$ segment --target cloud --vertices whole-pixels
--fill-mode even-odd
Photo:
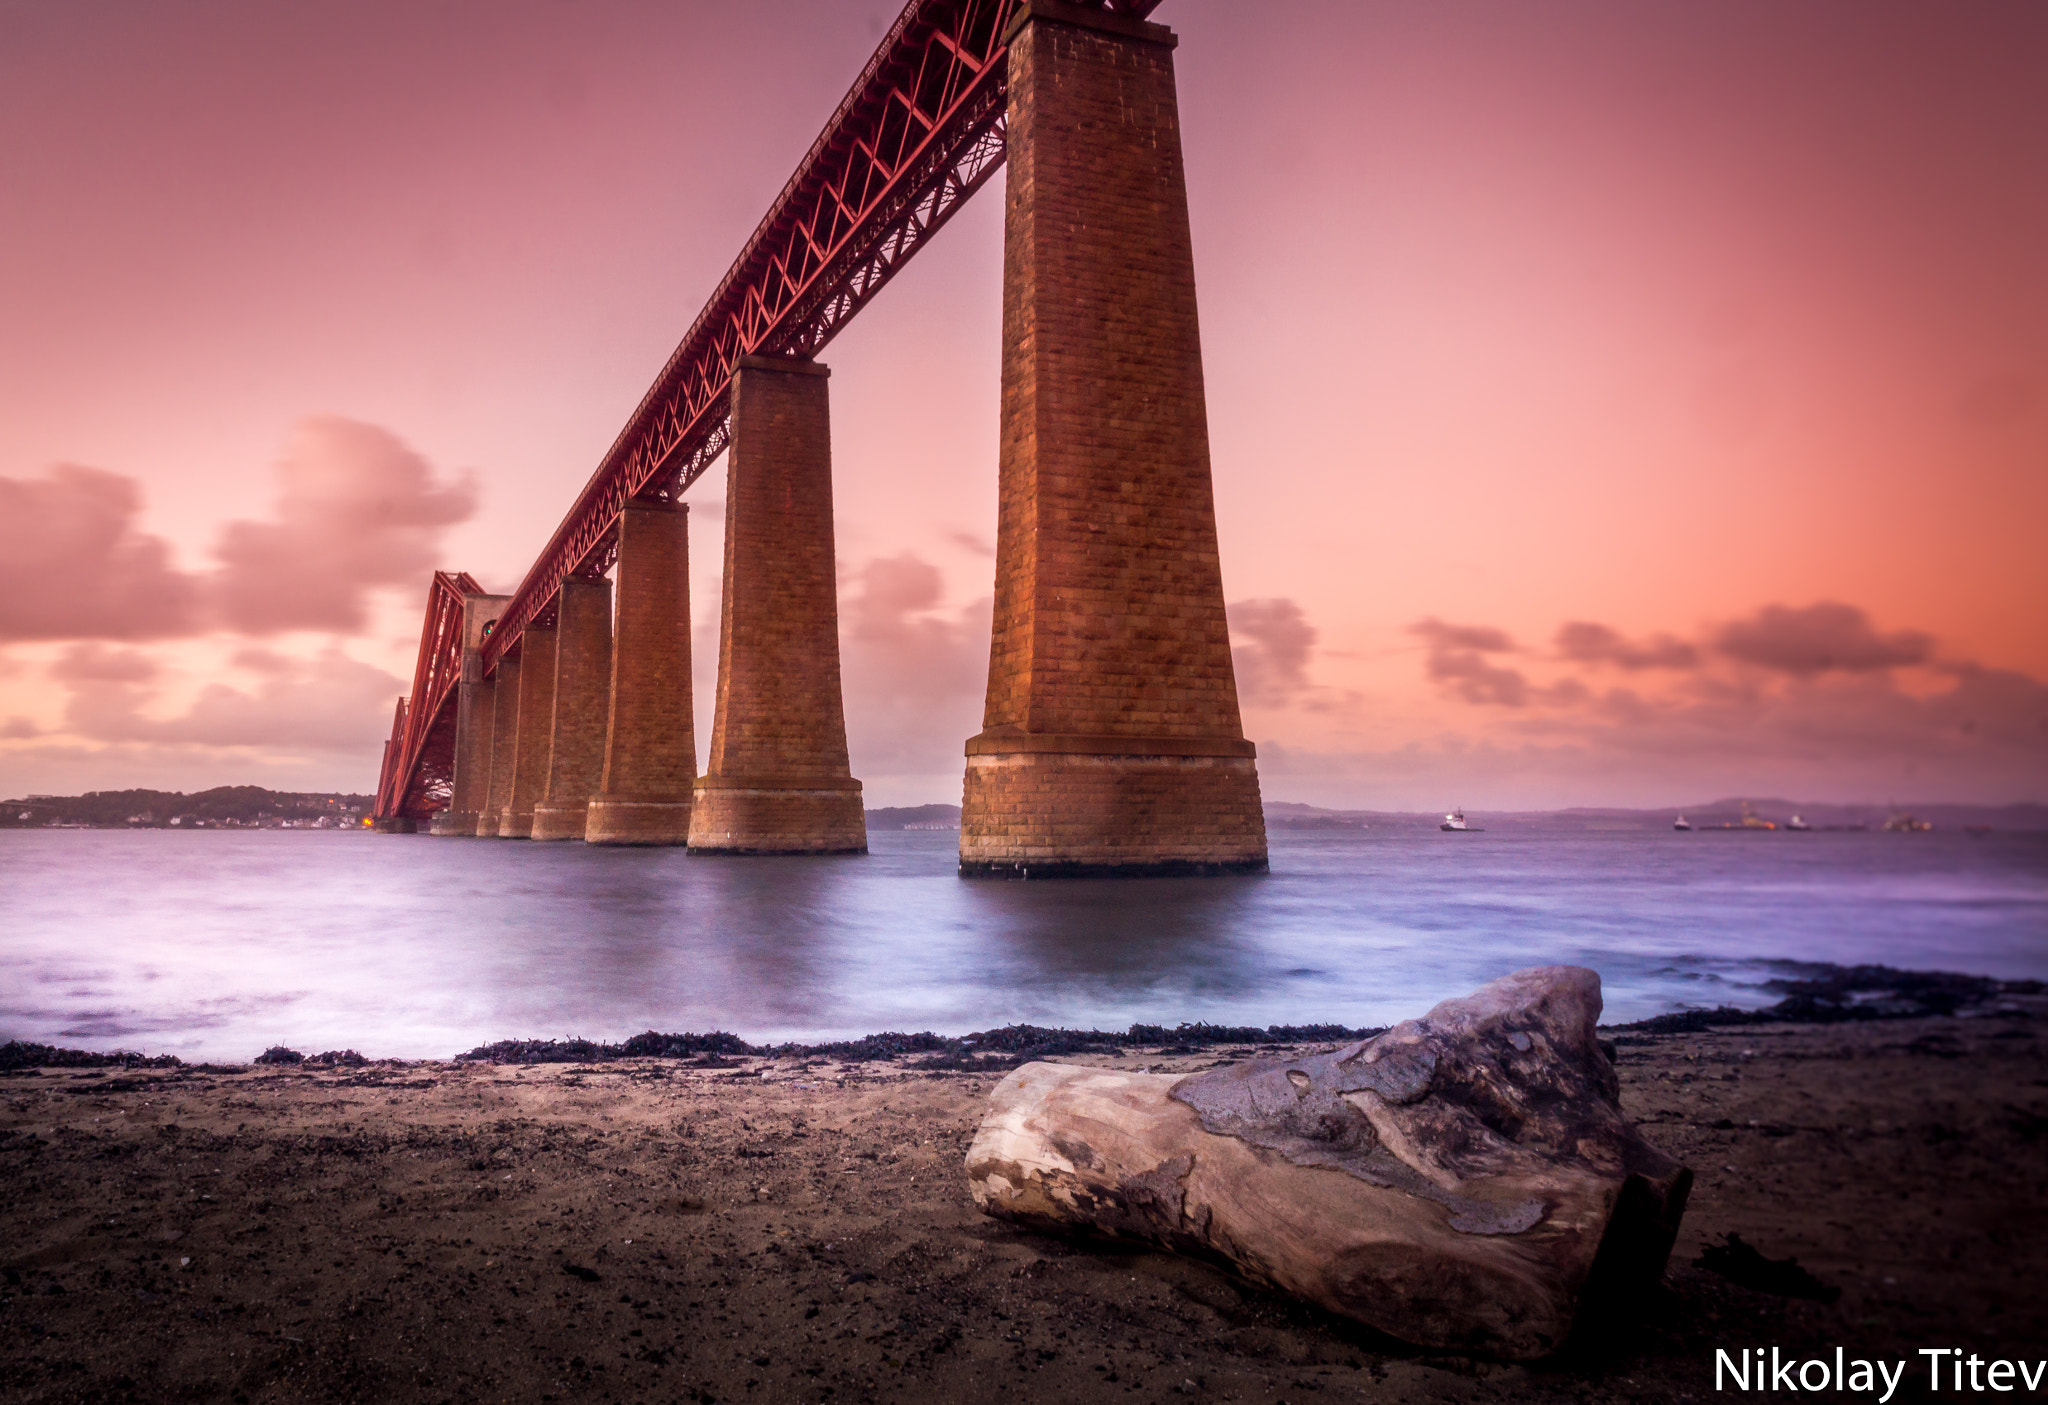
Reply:
[[[1556,655],[1517,670],[1491,657],[1515,648],[1504,630],[1426,620],[1410,629],[1427,643],[1424,673],[1452,695],[1477,706],[1507,709],[1475,727],[1450,729],[1399,765],[1408,773],[1470,774],[1461,758],[1483,751],[1497,772],[1609,785],[1663,776],[1740,791],[1767,777],[1837,789],[1848,778],[1892,792],[1902,783],[2007,799],[2036,795],[2048,780],[2048,685],[2021,673],[1941,656],[1932,637],[1912,631],[1881,632],[1854,606],[1828,602],[1802,607],[1773,604],[1691,641],[1666,633],[1633,642],[1608,626],[1579,620],[1558,630]],[[1588,680],[1615,666],[1641,675],[1629,687],[1593,686]],[[1390,755],[1371,765],[1395,767]],[[1915,668],[1904,681],[1894,671]]]
[[[995,547],[985,536],[957,529],[946,532],[946,539],[953,544],[970,553],[990,558],[996,555]]]
[[[1506,632],[1492,627],[1454,625],[1431,617],[1411,625],[1408,632],[1423,638],[1432,650],[1461,650],[1483,652],[1510,652],[1518,647]]]
[[[235,661],[258,676],[254,686],[245,690],[218,681],[205,684],[185,713],[164,718],[145,711],[158,696],[149,686],[163,676],[157,664],[139,651],[77,645],[49,666],[49,676],[68,688],[64,732],[85,740],[104,743],[147,743],[211,748],[258,747],[311,751],[371,753],[387,732],[392,699],[405,689],[401,680],[386,671],[349,658],[332,648],[312,660],[244,651]]]
[[[75,465],[58,465],[41,480],[0,479],[0,641],[75,639],[138,640],[175,637],[196,628],[198,591],[192,579],[172,566],[169,545],[161,538],[134,529],[142,500],[136,480],[119,474]]]
[[[442,532],[473,514],[477,495],[468,477],[452,485],[438,484],[428,462],[385,428],[331,415],[303,419],[277,469],[279,491],[275,521],[227,523],[215,551],[223,566],[211,581],[214,605],[229,628],[253,635],[293,629],[359,630],[367,623],[366,594],[373,587],[419,581],[434,567]]]
[[[1520,671],[1491,664],[1485,654],[1512,651],[1517,647],[1505,632],[1490,627],[1453,625],[1431,617],[1410,626],[1408,631],[1423,639],[1427,648],[1425,671],[1428,677],[1465,701],[1477,705],[1493,705],[1519,708],[1530,704],[1534,695],[1528,680]]]
[[[73,645],[51,663],[47,671],[53,680],[72,685],[105,683],[120,684],[146,683],[158,675],[158,666],[148,655],[133,649],[109,649],[95,643]]]
[[[1562,656],[1575,662],[1611,664],[1629,670],[1654,668],[1671,669],[1690,669],[1698,666],[1701,652],[1693,645],[1668,634],[1660,634],[1639,642],[1629,641],[1610,627],[1596,623],[1573,621],[1562,626],[1555,637],[1556,646]]]
[[[937,774],[960,770],[963,740],[979,730],[988,666],[990,600],[985,598],[959,611],[942,610],[943,579],[937,567],[908,552],[871,560],[848,576],[851,592],[843,605],[844,669],[849,741],[856,765]]]
[[[12,715],[0,722],[0,740],[19,740],[33,738],[41,735],[41,729],[28,717],[17,715]]]
[[[1239,698],[1246,704],[1283,706],[1312,687],[1305,671],[1318,634],[1296,602],[1287,598],[1241,600],[1227,606],[1230,632],[1249,641],[1232,649]]]
[[[1807,678],[1827,671],[1865,672],[1926,663],[1933,655],[1933,640],[1923,633],[1907,631],[1881,635],[1873,630],[1862,609],[1832,601],[1804,607],[1766,606],[1750,618],[1723,626],[1712,642],[1721,653],[1740,662]]]
[[[177,569],[164,539],[136,530],[142,495],[134,477],[75,465],[59,465],[41,480],[0,479],[0,642],[42,640],[143,641],[187,637],[220,628],[259,636],[299,628],[353,633],[366,625],[368,593],[388,584],[422,584],[437,560],[442,533],[475,512],[473,482],[439,483],[426,461],[383,427],[332,416],[303,419],[276,469],[278,496],[274,520],[228,522],[215,549],[220,569],[202,574]]]

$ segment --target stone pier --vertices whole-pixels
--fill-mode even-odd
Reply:
[[[837,624],[827,367],[812,362],[746,357],[740,361],[733,380],[718,681],[713,731],[706,773],[698,779],[688,841],[693,853],[865,853],[866,837],[860,783],[850,775],[843,710]]]
[[[597,792],[589,801],[584,837],[593,844],[680,845],[688,842],[696,768],[686,505],[629,501],[620,515],[616,579],[617,609],[602,773]]]
[[[464,596],[462,672],[458,686],[454,773],[449,807],[433,816],[431,834],[476,837],[483,812],[488,808],[492,758],[496,681],[483,678],[481,649],[486,626],[494,622],[509,597],[479,594]]]
[[[1175,36],[1165,27],[1051,0],[1028,0],[1010,29],[998,547],[991,665],[983,731],[968,742],[959,861],[962,874],[1039,877],[1071,874],[1263,871],[1267,854],[1253,746],[1242,736],[1218,558],[1194,280],[1172,58]]]
[[[501,660],[491,683],[493,694],[493,707],[487,799],[479,817],[476,830],[478,837],[500,837],[503,818],[510,805],[517,744],[519,660],[515,657]]]
[[[528,626],[521,634],[517,702],[510,791],[498,832],[500,837],[525,839],[531,836],[534,808],[544,789],[552,735],[556,629]]]
[[[551,734],[545,787],[536,804],[530,837],[536,841],[584,839],[588,801],[598,785],[603,767],[613,645],[612,585],[603,578],[572,576],[563,582],[558,596]]]

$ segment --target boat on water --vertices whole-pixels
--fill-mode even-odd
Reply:
[[[1775,831],[1780,827],[1776,822],[1759,817],[1755,814],[1749,801],[1742,801],[1741,806],[1741,815],[1739,821],[1723,823],[1707,826],[1711,829],[1729,831]]]
[[[1801,816],[1795,813],[1783,827],[1787,830],[1793,832],[1811,832],[1814,827]]]
[[[1448,813],[1439,827],[1443,832],[1483,832],[1483,828],[1469,825],[1461,807],[1456,807],[1452,812]]]
[[[1672,827],[1676,831],[1684,831],[1689,832],[1694,828],[1684,815],[1680,815],[1676,819]]]

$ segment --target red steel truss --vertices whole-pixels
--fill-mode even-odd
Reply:
[[[386,744],[374,815],[379,818],[404,816],[420,820],[446,807],[452,782],[455,733],[455,699],[462,668],[464,596],[483,593],[480,584],[468,573],[435,572],[432,578],[416,667],[413,694],[397,703],[391,739]]]
[[[550,620],[562,581],[571,574],[603,574],[615,559],[617,516],[629,498],[674,499],[686,490],[726,448],[731,374],[742,355],[814,356],[1002,165],[1007,94],[1004,29],[1025,0],[909,0],[656,379],[508,603],[483,648],[485,673],[517,649],[525,628]],[[378,816],[428,814],[447,785],[447,767],[427,776],[428,741],[440,736],[459,669],[443,678],[426,673],[437,616],[431,602],[405,742],[390,746],[379,791]],[[1066,0],[1070,3],[1143,19],[1161,0]]]

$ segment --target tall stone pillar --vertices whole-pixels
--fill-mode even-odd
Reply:
[[[837,626],[827,368],[812,362],[748,357],[740,361],[733,380],[718,681],[713,731],[706,773],[697,780],[688,844],[693,852],[764,853],[865,853],[866,835],[860,783],[850,775],[844,720]]]
[[[558,599],[551,737],[545,787],[535,806],[532,840],[583,840],[588,802],[599,782],[603,763],[612,653],[612,587],[608,579],[572,576],[563,582]]]
[[[476,831],[478,837],[500,837],[503,817],[510,806],[517,740],[519,659],[501,659],[495,675],[490,681],[493,691],[493,705],[489,778],[486,803],[479,816]]]
[[[524,839],[531,837],[534,809],[544,790],[552,736],[556,629],[528,626],[521,635],[517,714],[512,755],[513,769],[508,801],[499,827],[499,837]]]
[[[462,671],[458,685],[454,773],[449,806],[435,816],[430,827],[433,834],[475,837],[482,814],[488,806],[492,751],[496,681],[483,678],[481,649],[485,627],[496,619],[509,597],[478,594],[464,597]]]
[[[1244,738],[1234,682],[1217,548],[1195,290],[1172,61],[1175,38],[1165,27],[1050,0],[1027,0],[1010,29],[998,544],[991,665],[983,731],[968,742],[959,867],[967,876],[1263,871],[1267,849],[1252,745]]]
[[[617,609],[602,776],[596,793],[589,801],[585,839],[599,844],[680,845],[688,842],[697,759],[694,726],[686,505],[630,501],[621,512],[616,573]]]

